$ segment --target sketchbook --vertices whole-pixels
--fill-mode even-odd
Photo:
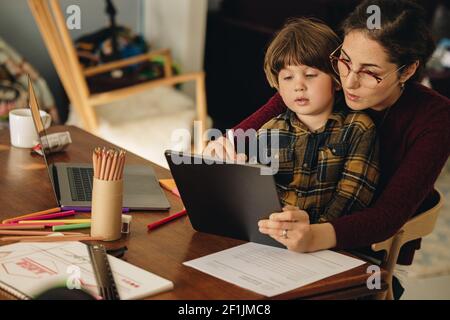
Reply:
[[[17,243],[0,247],[0,288],[20,299],[33,299],[43,292],[51,288],[65,286],[70,289],[76,288],[84,290],[99,298],[99,293],[94,272],[91,263],[87,246],[80,242],[65,242],[35,243]],[[120,297],[124,300],[138,299],[147,297],[165,291],[173,289],[173,283],[170,281],[110,255],[108,255],[108,260],[111,267]]]

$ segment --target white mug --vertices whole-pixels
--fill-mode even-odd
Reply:
[[[38,134],[33,121],[31,110],[27,108],[21,109],[14,109],[9,112],[9,125],[10,131],[11,145],[21,148],[31,148],[38,139]],[[51,116],[47,112],[40,110],[40,115],[45,129],[49,128],[51,123]]]

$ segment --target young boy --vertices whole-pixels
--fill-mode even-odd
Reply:
[[[342,98],[335,93],[341,89],[334,75],[329,56],[340,43],[339,38],[330,28],[321,22],[311,19],[294,19],[287,23],[270,44],[266,53],[264,67],[267,78],[271,86],[276,88],[288,109],[285,113],[270,120],[258,132],[258,138],[270,143],[274,134],[278,140],[278,148],[274,149],[269,145],[265,153],[271,157],[272,161],[278,161],[279,170],[275,177],[281,200],[284,205],[294,205],[308,212],[311,223],[330,221],[337,217],[369,205],[373,197],[379,176],[378,151],[375,126],[369,117],[363,113],[351,111],[346,107]]]

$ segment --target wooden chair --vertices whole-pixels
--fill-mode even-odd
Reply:
[[[386,252],[381,265],[382,268],[388,271],[388,275],[387,280],[389,287],[388,291],[376,297],[379,299],[393,300],[392,279],[394,270],[401,247],[407,242],[427,236],[433,231],[439,213],[444,201],[442,193],[438,190],[434,190],[434,196],[433,203],[430,208],[419,214],[413,217],[393,236],[379,243],[372,244],[372,250],[377,252],[383,250]]]
[[[204,76],[204,72],[194,72],[173,76],[171,65],[172,59],[169,49],[152,51],[145,54],[84,69],[79,62],[75,48],[66,26],[65,19],[58,0],[27,0],[60,79],[67,93],[72,106],[80,118],[85,129],[90,132],[95,134],[98,127],[98,119],[93,107],[116,101],[158,86],[170,86],[195,80],[196,86],[196,120],[200,121],[201,128],[197,132],[197,139],[203,143],[196,145],[200,148],[204,147],[202,135],[205,130],[207,117]],[[128,87],[95,94],[90,94],[86,78],[88,77],[151,59],[157,56],[162,57],[164,62],[164,77],[159,79],[149,81]]]

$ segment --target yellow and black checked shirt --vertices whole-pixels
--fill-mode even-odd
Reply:
[[[289,110],[266,123],[258,132],[258,139],[268,139],[267,154],[279,160],[279,169],[275,177],[281,201],[284,205],[288,204],[297,206],[309,213],[311,223],[330,221],[338,216],[345,215],[369,205],[374,195],[379,176],[378,153],[378,145],[375,126],[370,117],[361,112],[354,112],[345,107],[335,107],[325,126],[316,131],[312,132],[298,119],[295,113]],[[279,135],[279,142],[278,151],[270,146],[270,141],[273,134]]]

